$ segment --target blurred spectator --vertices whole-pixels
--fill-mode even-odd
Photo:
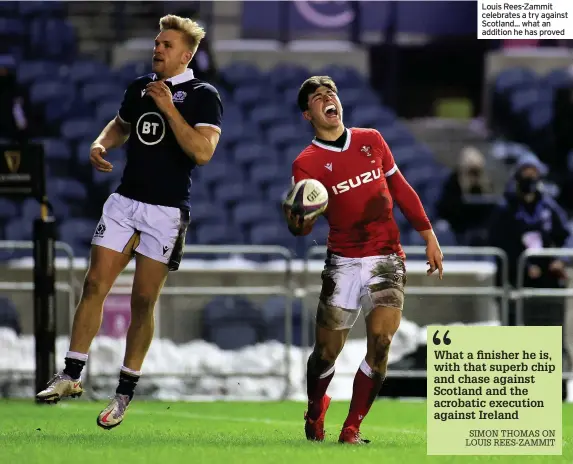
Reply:
[[[437,204],[437,213],[439,218],[447,221],[458,238],[458,242],[470,245],[478,245],[479,228],[483,225],[485,217],[489,215],[491,203],[485,203],[481,197],[492,193],[492,185],[485,171],[485,159],[481,151],[471,145],[462,150],[457,170],[451,174],[445,183],[439,200]]]
[[[210,39],[210,34],[207,34],[201,41],[194,57],[188,66],[193,70],[195,77],[215,85],[220,85],[221,81],[212,51]],[[195,21],[199,24],[206,30],[206,25],[202,22],[197,10],[190,8],[185,8],[183,9],[177,9],[177,14],[191,19]]]
[[[15,63],[12,57],[8,56],[0,56],[0,137],[21,143],[28,139],[29,135],[29,124],[27,116],[28,104],[24,91],[19,86],[17,82],[15,68]]]
[[[518,258],[525,249],[562,248],[570,238],[566,223],[567,219],[563,210],[552,198],[541,189],[541,179],[547,172],[546,167],[535,156],[525,156],[518,162],[513,176],[511,180],[514,185],[505,191],[506,202],[498,207],[492,218],[490,225],[489,244],[504,250],[508,254],[509,284],[515,288],[517,282]],[[565,326],[566,299],[562,297],[536,297],[523,300],[523,324],[527,326]],[[562,259],[552,258],[532,258],[527,261],[524,277],[524,288],[565,288],[567,284],[566,266]],[[510,301],[508,325],[516,325],[516,301]],[[570,370],[570,359],[565,341],[563,347],[563,371]],[[563,380],[563,398],[566,397],[566,382]],[[501,277],[498,273],[497,285],[501,285]]]
[[[0,297],[0,327],[4,327],[13,330],[19,337],[21,334],[21,327],[20,318],[15,306],[13,302],[9,299],[5,297]]]
[[[504,202],[495,211],[490,222],[489,245],[503,249],[507,253],[509,260],[509,284],[515,287],[517,283],[518,258],[526,249],[559,248],[563,247],[569,238],[565,214],[561,207],[548,195],[542,192],[540,180],[547,169],[536,157],[525,157],[518,162],[511,181],[515,184],[513,189],[507,189]],[[567,284],[565,262],[557,257],[543,258],[528,259],[523,286],[531,288],[564,288]],[[537,297],[524,300],[523,320],[525,325],[564,325],[565,299],[560,297]],[[515,303],[510,304],[509,325],[516,325]]]
[[[567,167],[562,170],[562,175],[560,176],[559,191],[558,201],[567,211],[569,215],[573,215],[573,148],[568,155],[568,160]]]
[[[218,84],[220,79],[219,77],[217,68],[215,64],[209,40],[206,36],[201,42],[195,55],[189,66],[193,69],[194,73],[197,78],[213,84]]]

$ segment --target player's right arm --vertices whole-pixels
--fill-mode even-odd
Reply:
[[[92,144],[90,148],[90,161],[96,170],[103,172],[110,172],[113,167],[111,163],[104,159],[108,150],[119,147],[125,143],[129,137],[131,129],[131,124],[133,112],[133,94],[134,92],[132,83],[125,92],[121,106],[115,118],[108,123]]]
[[[301,236],[308,235],[312,230],[314,224],[318,218],[317,216],[309,220],[298,214],[292,211],[292,209],[283,204],[283,210],[289,231],[296,236]],[[312,179],[313,177],[301,167],[296,159],[292,166],[292,186],[304,179]]]

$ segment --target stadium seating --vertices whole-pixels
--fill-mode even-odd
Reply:
[[[539,75],[529,69],[519,68],[511,68],[500,72],[490,84],[490,93],[491,109],[490,124],[496,136],[510,145],[517,143],[526,146],[538,156],[544,158],[552,149],[552,135],[550,129],[553,119],[553,101],[556,90],[569,85],[573,82],[573,77],[567,69],[556,69],[545,75]],[[521,147],[517,151],[524,151]],[[513,156],[522,156],[514,153]]]
[[[254,344],[264,339],[264,323],[259,309],[252,305],[250,301],[244,298],[236,297],[216,297],[205,306],[203,312],[203,339],[218,345],[221,349],[231,350]]]
[[[20,317],[15,305],[10,299],[4,297],[0,297],[0,328],[7,328],[13,330],[17,335],[21,335],[21,328]]]
[[[295,239],[286,232],[280,213],[280,200],[289,187],[291,162],[311,138],[311,130],[301,117],[296,102],[297,88],[310,71],[300,66],[281,64],[268,71],[262,71],[249,63],[236,62],[221,70],[221,74],[232,88],[221,90],[224,106],[224,131],[215,158],[208,166],[197,169],[194,175],[192,221],[188,237],[198,243],[233,243],[282,244],[290,247],[300,256],[308,245],[325,243],[327,229],[324,223],[307,238]],[[64,224],[90,224],[97,220],[103,201],[119,183],[125,155],[122,149],[109,153],[115,168],[111,175],[94,172],[88,164],[89,144],[101,129],[117,112],[125,86],[135,77],[148,71],[146,63],[130,63],[118,69],[111,69],[104,63],[79,56],[73,50],[73,30],[64,20],[61,2],[1,2],[1,15],[18,15],[20,21],[0,21],[0,32],[17,36],[15,46],[23,50],[24,58],[18,61],[18,81],[28,88],[31,102],[44,116],[49,132],[42,140],[46,152],[49,193],[63,232]],[[391,109],[384,106],[365,78],[353,69],[341,66],[329,66],[320,72],[333,76],[340,88],[340,96],[345,108],[345,121],[348,126],[365,126],[379,129],[388,142],[400,167],[420,193],[430,212],[439,188],[429,179],[442,178],[444,169],[433,161],[432,153],[417,142]],[[496,89],[501,94],[516,90],[523,92],[507,101],[514,103],[509,108],[527,115],[535,125],[544,125],[548,116],[542,95],[530,88],[536,77],[524,71],[516,71],[499,78]],[[13,210],[24,205],[4,207],[0,219],[0,237],[28,238]],[[75,247],[78,255],[86,255],[86,227],[75,227],[61,234]],[[409,245],[412,236],[408,222],[396,211],[404,242]],[[563,73],[554,73],[544,79],[550,87],[565,80]],[[33,217],[36,213],[32,205],[26,203],[23,214]]]
[[[34,110],[45,117],[46,133],[39,141],[44,144],[48,177],[48,190],[59,224],[59,239],[71,245],[76,255],[87,257],[91,237],[105,199],[119,184],[125,160],[125,149],[113,150],[108,156],[115,170],[108,174],[93,171],[88,160],[90,143],[108,121],[116,115],[126,84],[149,71],[147,62],[134,62],[112,70],[107,64],[77,55],[73,28],[65,22],[62,2],[0,2],[0,37],[10,37],[11,54],[16,61],[18,82],[27,88]],[[297,88],[311,72],[300,65],[280,64],[265,72],[247,62],[235,62],[220,70],[229,88],[219,87],[224,106],[223,134],[213,161],[206,166],[197,168],[193,176],[191,217],[192,222],[187,235],[188,243],[281,245],[291,249],[297,258],[303,257],[309,247],[326,244],[328,225],[322,218],[307,237],[295,238],[286,229],[280,211],[280,202],[290,185],[290,164],[311,139],[312,130],[301,116],[297,104]],[[391,108],[384,105],[365,77],[353,69],[342,66],[329,66],[317,72],[332,76],[338,83],[346,126],[363,126],[377,128],[386,139],[401,170],[418,191],[431,218],[448,170],[436,162],[431,151],[417,141]],[[216,297],[203,307],[203,338],[225,349],[235,349],[265,340],[284,341],[285,298],[273,295],[258,305],[241,297]],[[514,134],[525,134],[530,127],[539,132],[547,126],[552,116],[551,106],[552,90],[567,82],[568,76],[564,71],[557,71],[541,78],[526,70],[512,70],[498,78],[495,84],[496,103],[503,122]],[[0,199],[0,239],[29,241],[32,237],[32,220],[40,210],[34,201],[15,202]],[[419,236],[396,206],[395,214],[404,245],[423,245]],[[301,345],[302,306],[300,300],[295,300],[292,317],[294,344]],[[456,237],[446,224],[439,224],[442,245],[457,245]],[[19,256],[16,252],[0,251],[0,260]],[[249,258],[262,262],[270,256],[254,255]],[[193,257],[213,259],[215,255]]]
[[[281,342],[285,342],[285,333],[284,328],[285,324],[286,304],[286,298],[283,296],[271,296],[262,305],[263,317],[266,325],[265,329],[266,339],[271,340],[276,340]],[[301,336],[302,332],[302,313],[303,309],[301,300],[293,300],[292,305],[292,322],[293,344],[300,347],[302,344]],[[313,338],[313,321],[309,316],[308,327],[308,333],[311,339]]]

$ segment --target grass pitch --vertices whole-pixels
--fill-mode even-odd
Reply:
[[[140,401],[136,398],[121,426],[109,431],[96,427],[96,417],[106,404],[86,401],[66,401],[54,406],[36,405],[31,401],[12,400],[0,401],[0,462],[29,464],[73,462],[79,464],[110,462],[126,464],[171,464],[184,463],[233,464],[326,463],[330,464],[367,463],[402,464],[417,463],[544,463],[573,463],[573,404],[563,405],[563,456],[426,456],[426,402],[377,401],[362,426],[363,436],[373,441],[367,446],[343,446],[335,442],[348,409],[348,402],[332,402],[326,421],[327,439],[322,443],[310,443],[304,439],[303,422],[304,404],[292,402],[276,403],[216,402],[208,403],[176,403]]]

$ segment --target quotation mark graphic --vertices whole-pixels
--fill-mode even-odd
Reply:
[[[442,341],[438,336],[439,332],[437,330],[433,336],[433,341],[434,345],[440,345]],[[449,331],[450,330],[446,331],[443,337],[443,341],[444,345],[449,345],[451,344],[451,340],[452,339],[448,338]]]

